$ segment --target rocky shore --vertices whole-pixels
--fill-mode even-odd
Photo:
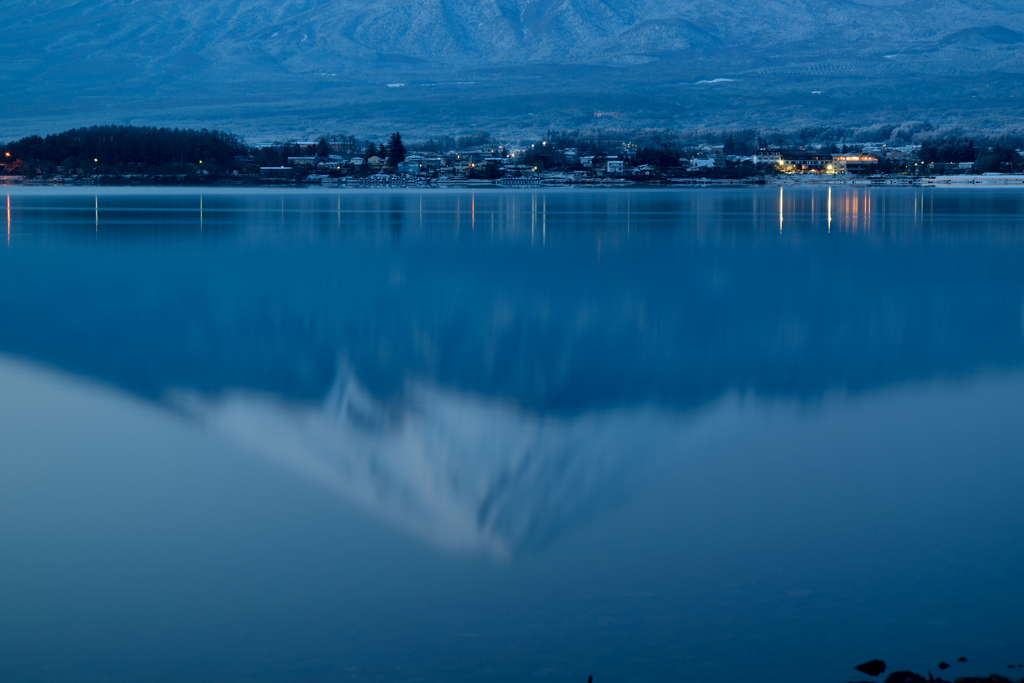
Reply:
[[[959,676],[948,679],[940,677],[935,677],[931,671],[927,671],[927,677],[919,673],[911,671],[894,671],[882,680],[881,676],[885,673],[887,667],[885,661],[876,659],[853,667],[859,672],[874,677],[875,681],[884,681],[884,683],[1024,683],[1024,678],[1010,678],[997,674],[992,674],[987,677],[969,676]],[[936,664],[936,668],[942,673],[968,661],[966,657],[959,657],[951,664],[943,661]],[[1007,669],[1017,671],[1024,674],[1024,665],[1007,664]],[[850,681],[850,683],[875,683],[871,680]]]

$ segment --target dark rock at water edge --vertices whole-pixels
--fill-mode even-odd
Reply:
[[[885,679],[885,683],[928,683],[929,680],[920,675],[910,671],[898,671],[891,674]]]
[[[878,676],[886,670],[886,665],[883,660],[875,659],[856,666],[855,669],[870,676]]]

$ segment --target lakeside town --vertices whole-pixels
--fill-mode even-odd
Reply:
[[[722,133],[719,140],[682,143],[649,138],[554,132],[530,144],[502,144],[486,133],[407,142],[396,132],[380,144],[350,136],[322,136],[316,140],[248,144],[235,136],[218,131],[112,126],[73,129],[48,137],[32,136],[1,146],[0,182],[7,184],[97,185],[221,184],[226,185],[383,186],[534,185],[753,184],[819,180],[903,184],[929,182],[1024,182],[1024,157],[1021,140],[976,140],[961,136],[939,136],[917,141],[787,143],[783,136],[773,143],[757,135]]]

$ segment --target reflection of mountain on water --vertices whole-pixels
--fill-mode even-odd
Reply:
[[[138,241],[13,249],[0,254],[0,350],[91,377],[160,402],[173,395],[215,427],[314,473],[319,479],[437,542],[504,553],[540,542],[607,501],[657,451],[677,439],[676,416],[732,392],[769,397],[814,398],[831,391],[861,391],[907,381],[965,376],[982,370],[1018,366],[1024,361],[1022,248],[1007,224],[995,232],[924,234],[918,226],[913,240],[870,239],[815,230],[800,232],[798,219],[786,219],[791,238],[765,237],[755,229],[697,224],[677,229],[664,222],[686,214],[677,207],[657,214],[662,222],[623,228],[620,214],[564,211],[536,221],[547,242],[533,241],[532,225],[492,242],[481,229],[473,236],[453,240],[449,216],[439,212],[435,227],[417,228],[409,208],[397,203],[380,240],[323,225],[316,238],[253,244],[227,230],[219,244],[161,246]],[[593,215],[594,226],[578,226],[579,215]]]
[[[209,394],[242,389],[274,394],[287,401],[322,401],[332,387],[341,358],[378,397],[400,393],[409,379],[506,401],[533,412],[571,414],[598,408],[652,402],[683,410],[736,390],[770,396],[814,397],[831,390],[860,390],[908,380],[957,376],[989,367],[1017,366],[1024,358],[1021,319],[1024,279],[1018,247],[971,242],[874,246],[857,242],[813,243],[794,245],[722,244],[661,245],[618,253],[607,247],[600,261],[584,249],[383,249],[369,248],[226,251],[41,251],[0,258],[0,350],[104,381],[157,400],[176,388]]]
[[[623,409],[568,418],[524,413],[508,403],[460,395],[426,386],[409,387],[401,401],[383,402],[366,392],[350,374],[344,372],[322,405],[288,404],[273,396],[234,392],[211,400],[192,393],[178,396],[179,403],[218,432],[308,477],[418,536],[447,549],[484,551],[499,556],[544,544],[560,530],[614,503],[657,456],[671,448],[678,433],[678,419],[655,409]]]

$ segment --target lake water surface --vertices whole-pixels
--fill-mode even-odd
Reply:
[[[851,667],[873,657],[922,672],[965,655],[954,675],[1000,671],[1024,659],[1024,192],[1010,190],[818,188],[661,191],[272,192],[10,189],[0,268],[0,681],[579,681],[846,681],[864,678]]]

